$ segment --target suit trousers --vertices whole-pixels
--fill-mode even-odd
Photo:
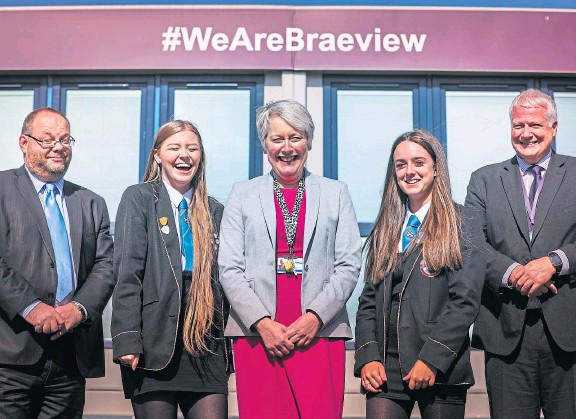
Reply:
[[[85,378],[80,375],[77,367],[73,336],[69,333],[56,341],[48,343],[40,360],[35,365],[14,365],[0,364],[0,417],[14,419],[47,418],[82,418],[85,399]]]
[[[527,310],[523,335],[518,346],[511,355],[499,356],[486,352],[485,365],[486,380],[490,406],[491,419],[507,419],[512,418],[539,419],[541,409],[545,419],[557,419],[576,418],[575,374],[576,352],[566,352],[561,350],[552,339],[540,309]]]

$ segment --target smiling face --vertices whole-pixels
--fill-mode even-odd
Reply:
[[[24,162],[32,174],[41,179],[47,182],[56,182],[64,176],[69,166],[72,156],[72,149],[70,145],[64,146],[58,141],[53,148],[43,149],[35,140],[25,135],[21,135],[19,141],[20,148],[24,155]],[[58,114],[47,111],[38,114],[32,123],[31,130],[28,134],[40,140],[47,139],[62,139],[70,136],[70,130],[67,121]]]
[[[550,124],[545,107],[529,107],[515,106],[512,111],[512,127],[511,134],[512,144],[518,156],[519,156],[528,163],[535,164],[547,155],[551,148],[553,139],[556,134],[557,128],[557,122]]]
[[[431,200],[434,181],[436,174],[433,158],[423,147],[416,143],[411,141],[404,141],[399,143],[394,152],[393,157],[395,168],[396,179],[401,190],[408,196],[410,209],[412,212],[416,212],[425,204]]]
[[[191,188],[191,183],[197,171],[201,158],[201,150],[199,140],[196,134],[188,130],[183,130],[169,137],[159,145],[161,146],[154,150],[154,158],[158,164],[162,166],[162,179],[182,194]]]
[[[283,188],[293,188],[297,186],[298,182],[302,176],[308,153],[308,142],[303,133],[299,132],[278,116],[270,118],[268,134],[265,141],[265,147],[264,151],[267,155],[275,177]]]

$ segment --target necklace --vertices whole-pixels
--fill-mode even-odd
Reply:
[[[276,178],[274,178],[274,192],[277,198],[282,214],[284,220],[286,237],[289,250],[289,256],[284,262],[284,267],[287,273],[294,273],[294,247],[299,213],[304,194],[305,186],[304,175],[297,184],[297,194],[292,213],[289,211],[286,202],[285,198],[280,189],[280,185]]]

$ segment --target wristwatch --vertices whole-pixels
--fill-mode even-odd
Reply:
[[[556,273],[557,274],[561,272],[563,265],[563,264],[562,260],[558,254],[554,252],[551,252],[547,255],[550,259],[551,263],[555,269]]]
[[[77,308],[80,311],[81,315],[81,323],[83,323],[87,318],[87,314],[86,310],[81,304],[76,301],[72,301],[72,302]]]

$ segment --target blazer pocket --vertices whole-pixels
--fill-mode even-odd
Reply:
[[[156,303],[160,300],[156,298],[154,299],[152,299],[143,301],[142,308],[147,308]]]

